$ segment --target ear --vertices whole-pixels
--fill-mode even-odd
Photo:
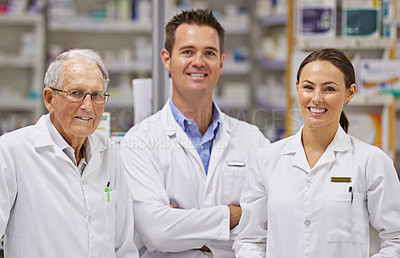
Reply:
[[[163,50],[162,48],[161,55],[160,54],[161,58],[161,59],[163,63],[164,67],[167,72],[170,72],[170,55],[168,51],[164,48]]]
[[[299,83],[296,79],[296,92],[298,92],[299,87]]]
[[[352,84],[349,89],[346,90],[346,103],[350,101],[354,96],[356,92],[356,84]]]
[[[225,54],[222,54],[221,57],[220,66],[221,72],[224,64]]]
[[[47,110],[51,113],[55,112],[54,111],[54,107],[52,103],[52,101],[54,97],[54,93],[51,89],[46,87],[45,89],[44,87],[43,94],[44,104]]]

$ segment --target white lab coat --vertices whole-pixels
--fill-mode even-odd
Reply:
[[[12,258],[72,258],[115,258],[130,258],[139,257],[137,250],[133,242],[133,220],[130,195],[127,189],[125,178],[121,172],[117,148],[104,138],[99,135],[92,135],[88,137],[90,148],[91,157],[82,175],[80,171],[67,155],[52,140],[47,123],[50,119],[49,115],[43,115],[35,126],[29,126],[4,135],[0,137],[0,235],[5,234],[5,257]],[[104,189],[110,181],[110,202]]]
[[[314,167],[310,170],[301,141],[301,129],[296,135],[271,144],[269,148],[259,150],[248,180],[243,189],[241,203],[243,211],[242,218],[239,226],[240,232],[234,246],[237,257],[300,258],[320,258],[370,258],[369,224],[378,231],[382,242],[378,254],[373,255],[374,258],[391,258],[400,257],[400,184],[391,159],[379,148],[365,143],[345,133],[340,126],[334,138]],[[337,182],[342,180],[347,181],[350,177],[352,182]]]
[[[208,173],[207,177],[199,155],[188,137],[175,120],[168,102],[163,109],[129,130],[121,143],[121,151],[123,168],[127,175],[127,181],[133,197],[133,205],[136,224],[135,229],[145,245],[140,252],[142,257],[234,257],[232,246],[236,233],[235,228],[230,232],[229,225],[230,221],[229,204],[239,204],[241,188],[248,174],[248,170],[257,149],[262,145],[268,142],[257,127],[230,117],[220,112],[221,123],[219,131],[213,143]],[[207,244],[214,256],[209,253],[192,249],[198,249]],[[170,208],[171,204],[179,208]]]

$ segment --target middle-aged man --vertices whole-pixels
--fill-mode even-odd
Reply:
[[[161,56],[165,69],[171,74],[173,87],[173,96],[160,111],[137,125],[128,132],[121,144],[121,151],[123,168],[127,174],[128,184],[132,194],[135,219],[135,229],[141,240],[139,251],[142,257],[234,257],[232,243],[236,235],[234,227],[238,224],[241,214],[239,203],[241,189],[254,155],[260,146],[269,143],[256,127],[228,116],[221,112],[212,99],[212,91],[216,84],[223,67],[224,60],[223,47],[224,30],[209,10],[200,9],[182,12],[172,18],[166,26],[166,41]]]
[[[0,236],[4,234],[5,240],[5,258],[115,258],[132,258],[139,257],[134,242],[132,204],[125,180],[120,168],[120,163],[116,148],[111,145],[105,137],[93,134],[98,125],[103,113],[106,101],[109,95],[105,92],[109,81],[108,74],[99,55],[91,50],[76,49],[63,53],[49,66],[45,76],[44,103],[50,114],[43,115],[36,124],[6,134],[0,137]]]

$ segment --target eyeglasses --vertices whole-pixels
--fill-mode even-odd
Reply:
[[[110,94],[106,92],[102,92],[96,91],[91,93],[87,92],[85,93],[83,90],[75,89],[70,90],[66,91],[50,87],[50,89],[54,90],[55,91],[66,93],[66,95],[67,99],[73,102],[77,103],[81,103],[85,99],[87,95],[90,95],[91,99],[94,104],[103,104],[107,101],[110,96]]]

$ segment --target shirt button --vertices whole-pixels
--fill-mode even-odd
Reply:
[[[191,125],[193,123],[190,121],[188,121],[188,124]]]
[[[306,181],[306,185],[309,189],[310,188],[312,184],[313,183],[309,180]]]
[[[204,146],[203,145],[199,148],[202,150],[204,150]]]
[[[88,216],[88,222],[91,223],[91,216]]]
[[[310,226],[311,222],[309,220],[305,220],[304,223],[306,226]]]

